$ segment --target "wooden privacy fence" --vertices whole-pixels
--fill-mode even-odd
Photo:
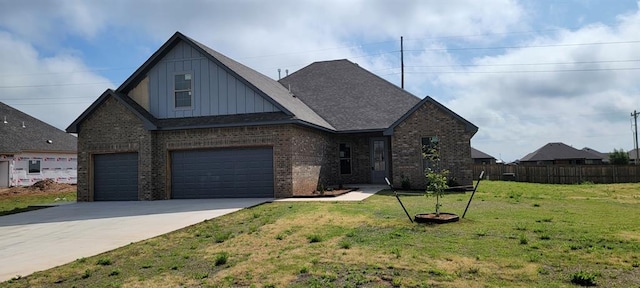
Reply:
[[[525,166],[492,164],[473,164],[473,175],[480,175],[481,171],[485,171],[485,179],[492,180],[501,180],[538,183],[561,184],[573,184],[585,182],[602,183],[627,183],[640,182],[640,165],[555,165]]]

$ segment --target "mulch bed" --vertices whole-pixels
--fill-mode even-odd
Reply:
[[[300,195],[292,196],[295,198],[308,198],[329,197],[334,197],[342,195],[347,193],[350,192],[358,190],[358,188],[344,188],[342,189],[327,190],[323,192],[317,191],[316,191],[311,194],[305,195]]]
[[[435,213],[416,214],[414,218],[414,221],[420,223],[426,223],[441,224],[460,221],[459,220],[459,216],[457,214],[442,212],[437,217]]]

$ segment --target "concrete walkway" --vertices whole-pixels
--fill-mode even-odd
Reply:
[[[18,275],[25,276],[34,272],[47,269],[67,263],[83,257],[88,257],[121,247],[131,243],[147,239],[210,219],[273,200],[273,199],[256,198],[252,199],[213,199],[146,201],[116,202],[92,202],[76,203],[0,217],[0,283]]]
[[[333,197],[309,197],[291,198],[287,198],[275,200],[279,202],[283,201],[361,201],[375,194],[380,191],[388,188],[388,186],[380,184],[351,184],[348,186],[357,187],[359,188],[355,191],[353,191],[339,196]]]

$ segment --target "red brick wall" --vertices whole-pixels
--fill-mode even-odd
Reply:
[[[150,132],[143,127],[142,121],[114,98],[109,97],[90,115],[80,124],[78,138],[78,170],[77,197],[78,201],[93,201],[93,184],[91,183],[92,155],[96,154],[134,152],[139,152],[138,170],[139,176],[138,184],[139,200],[152,200],[150,187],[154,184],[151,172],[150,150],[152,137]]]
[[[284,125],[271,125],[225,128],[215,128],[161,131],[147,131],[143,126],[143,122],[114,98],[109,98],[81,123],[78,138],[78,201],[93,201],[93,188],[90,182],[91,155],[105,153],[138,152],[139,158],[138,164],[139,178],[138,188],[140,200],[170,199],[170,152],[174,150],[195,149],[253,147],[272,147],[274,156],[274,197],[280,198],[312,193],[320,183],[329,183],[332,176],[330,168],[332,164],[327,155],[331,138],[328,133],[292,124]]]
[[[392,176],[394,186],[400,187],[403,176],[409,178],[412,188],[423,189],[426,183],[422,161],[421,137],[437,136],[440,141],[441,168],[450,170],[450,177],[454,178],[459,185],[472,185],[472,164],[470,140],[475,132],[465,130],[465,124],[433,105],[427,102],[404,121],[397,126],[391,139],[392,151]]]

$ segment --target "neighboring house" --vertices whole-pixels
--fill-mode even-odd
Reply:
[[[0,187],[19,186],[28,186],[45,179],[52,179],[58,182],[75,184],[77,179],[77,155],[76,150],[77,138],[5,104],[0,101]]]
[[[628,150],[629,159],[629,163],[632,164],[636,164],[636,158],[640,158],[640,154],[639,156],[638,151],[640,149],[633,149],[629,151]]]
[[[595,163],[598,164],[609,164],[610,162],[608,153],[603,153],[598,151],[594,149],[588,148],[590,147],[586,147],[581,150],[592,154],[595,158],[596,157],[596,161],[598,161],[597,159],[600,159],[601,163]],[[593,163],[588,163],[588,162],[585,164],[595,164]]]
[[[471,155],[474,162],[474,164],[496,164],[496,158],[472,147],[471,148]]]
[[[602,157],[599,155],[595,155],[591,152],[583,150],[579,150],[563,143],[557,142],[555,143],[549,143],[529,154],[519,160],[519,165],[572,165],[595,164],[603,164]]]
[[[384,183],[385,176],[400,184],[401,177],[409,177],[415,187],[424,187],[422,147],[439,140],[443,167],[451,170],[451,175],[460,185],[472,185],[472,176],[470,140],[478,128],[428,96],[420,99],[347,60],[328,61],[314,63],[282,79],[278,82],[243,65],[177,32],[116,90],[107,90],[67,128],[67,132],[78,133],[79,164],[78,201],[113,200],[148,200],[182,198],[251,197],[273,197],[278,198],[310,194],[322,186],[361,183]]]

